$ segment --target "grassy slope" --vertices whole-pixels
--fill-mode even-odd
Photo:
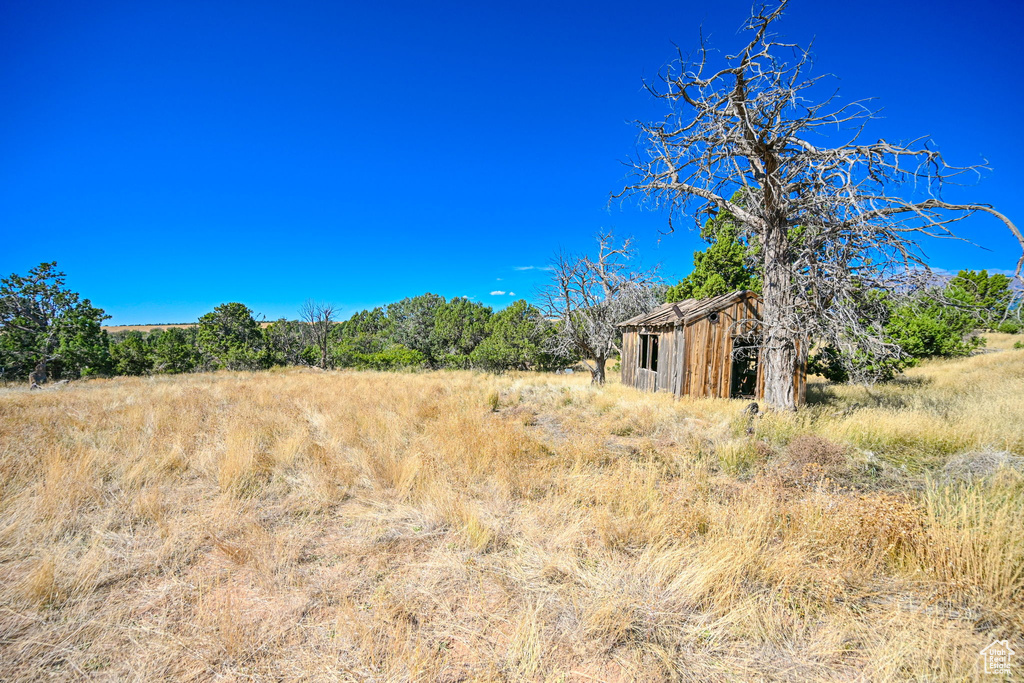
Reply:
[[[47,392],[0,390],[0,661],[2,678],[238,678],[353,680],[582,680],[733,679],[826,680],[979,678],[978,651],[996,637],[1019,641],[1024,625],[1024,482],[1002,450],[1024,455],[1024,351],[1011,350],[914,368],[901,383],[872,389],[812,386],[813,405],[797,415],[767,416],[748,429],[738,402],[676,400],[615,385],[594,391],[583,376],[276,372],[90,381]]]

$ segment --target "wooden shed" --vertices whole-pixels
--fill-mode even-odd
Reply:
[[[742,290],[709,299],[692,299],[662,305],[650,312],[620,323],[623,333],[621,368],[622,383],[642,390],[671,392],[678,396],[763,399],[763,373],[759,361],[761,338],[760,334],[761,298],[754,292]],[[806,370],[801,366],[795,376],[797,403],[803,403],[806,391]]]

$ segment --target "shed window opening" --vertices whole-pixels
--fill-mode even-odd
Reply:
[[[655,334],[640,334],[640,348],[639,367],[657,372],[658,368],[658,357],[659,335]]]

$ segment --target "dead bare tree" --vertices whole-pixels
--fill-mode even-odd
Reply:
[[[659,302],[655,286],[660,283],[656,270],[636,271],[630,269],[630,262],[636,255],[631,239],[627,239],[618,247],[612,233],[602,233],[597,236],[598,249],[596,258],[560,252],[553,257],[551,282],[538,292],[547,315],[558,320],[557,333],[552,337],[553,351],[561,355],[580,355],[585,358],[594,384],[605,384],[605,366],[609,358],[618,351],[619,332],[617,323],[649,310]]]
[[[1018,328],[1024,328],[1024,287],[1019,287],[1013,293],[1009,304],[999,324],[1003,324],[1009,322],[1015,322]]]
[[[670,111],[661,122],[638,122],[643,152],[629,162],[636,180],[615,197],[630,195],[668,211],[670,228],[674,219],[690,211],[698,226],[705,214],[728,209],[758,245],[763,275],[763,327],[761,355],[765,370],[765,401],[775,409],[795,409],[793,373],[808,348],[807,339],[885,346],[876,328],[860,319],[851,305],[867,287],[890,286],[917,268],[927,268],[918,240],[925,236],[954,238],[950,225],[975,214],[987,213],[1002,221],[1024,246],[1024,236],[1009,219],[986,204],[953,204],[942,199],[943,187],[967,175],[977,175],[983,166],[951,166],[924,137],[907,143],[863,142],[865,126],[877,115],[861,103],[837,104],[837,92],[821,96],[824,75],[812,75],[809,49],[778,40],[769,30],[789,3],[784,0],[773,8],[757,6],[743,29],[751,38],[737,53],[716,61],[704,40],[692,59],[683,55],[660,72],[655,84],[644,84],[654,96],[666,102]],[[829,129],[843,136],[837,144],[829,139]],[[738,188],[744,202],[729,201]]]
[[[301,320],[308,325],[309,334],[313,344],[320,353],[320,359],[318,365],[321,369],[326,369],[328,365],[328,355],[331,326],[334,322],[335,308],[333,304],[319,302],[309,299],[301,305],[299,312]]]

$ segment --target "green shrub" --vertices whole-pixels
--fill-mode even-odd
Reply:
[[[148,374],[152,369],[153,363],[148,346],[141,332],[137,331],[129,331],[122,339],[110,345],[110,356],[113,363],[115,372],[120,375],[141,375]]]
[[[945,357],[964,356],[984,344],[984,338],[970,335],[977,321],[969,312],[942,303],[923,295],[894,307],[885,332],[912,358]]]
[[[398,344],[377,353],[367,354],[354,354],[355,368],[389,371],[410,368],[424,367],[428,361],[426,355],[420,352]]]
[[[808,360],[808,372],[820,375],[833,382],[843,383],[856,379],[869,379],[875,381],[889,381],[906,368],[916,365],[920,360],[928,358],[965,356],[986,343],[984,338],[973,334],[979,320],[973,309],[949,304],[949,294],[934,290],[920,292],[913,296],[896,300],[886,292],[870,291],[864,300],[872,305],[865,308],[863,322],[880,329],[888,342],[898,345],[900,352],[898,356],[878,357],[861,350],[843,351],[829,345],[819,349]]]
[[[195,346],[196,329],[168,328],[157,335],[152,347],[152,354],[153,368],[154,372],[170,374],[188,372],[194,369],[197,363],[197,352]]]

